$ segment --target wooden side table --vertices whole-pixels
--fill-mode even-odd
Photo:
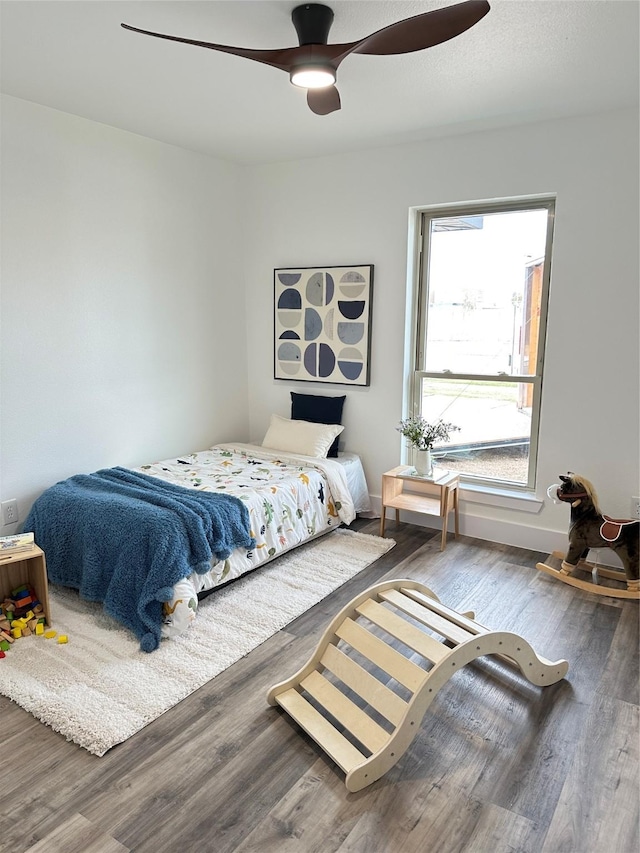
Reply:
[[[411,469],[406,466],[399,466],[383,474],[382,479],[382,500],[380,536],[384,536],[386,507],[394,507],[396,514],[396,524],[399,524],[400,509],[442,517],[442,526],[441,551],[445,549],[448,525],[448,514],[454,512],[454,521],[455,539],[459,534],[459,474],[448,472],[440,475],[436,473],[434,479],[421,477],[408,473]]]
[[[47,625],[51,625],[51,618],[45,557],[44,552],[38,546],[34,546],[31,550],[18,552],[14,554],[4,554],[0,559],[0,602],[10,595],[12,590],[25,584],[29,584],[33,587],[44,610]]]

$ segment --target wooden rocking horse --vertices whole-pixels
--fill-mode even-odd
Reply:
[[[548,493],[551,498],[571,504],[571,516],[569,534],[569,549],[566,556],[559,552],[554,552],[552,557],[561,561],[558,569],[544,563],[537,563],[538,569],[570,585],[599,595],[640,600],[639,564],[640,560],[640,520],[614,519],[602,514],[594,487],[586,478],[570,472],[565,476],[560,476],[561,484],[550,487]],[[586,562],[589,550],[608,547],[619,556],[623,564],[624,572],[601,567],[596,564]],[[626,583],[626,588],[607,587],[599,584],[599,576]],[[592,573],[592,583],[573,576],[574,569]]]

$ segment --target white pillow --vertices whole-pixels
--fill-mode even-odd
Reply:
[[[345,428],[341,425],[325,425],[302,420],[293,420],[282,417],[276,414],[272,414],[269,428],[262,442],[262,447],[318,458],[326,458],[329,449],[333,441]]]

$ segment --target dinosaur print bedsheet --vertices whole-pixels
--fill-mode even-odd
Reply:
[[[173,599],[165,604],[162,634],[167,638],[184,632],[196,617],[199,593],[238,577],[298,545],[353,519],[355,511],[342,466],[331,460],[277,453],[258,446],[241,444],[224,444],[174,459],[142,466],[136,470],[185,487],[234,495],[246,503],[251,519],[251,533],[257,543],[252,550],[236,549],[228,559],[213,565],[210,572],[203,575],[194,574],[175,585]]]

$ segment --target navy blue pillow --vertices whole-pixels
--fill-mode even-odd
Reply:
[[[291,420],[303,420],[315,423],[331,425],[341,425],[343,408],[346,396],[332,397],[302,394],[290,391],[292,400],[291,415]],[[327,458],[337,458],[338,452],[339,435],[334,440],[327,454]]]

